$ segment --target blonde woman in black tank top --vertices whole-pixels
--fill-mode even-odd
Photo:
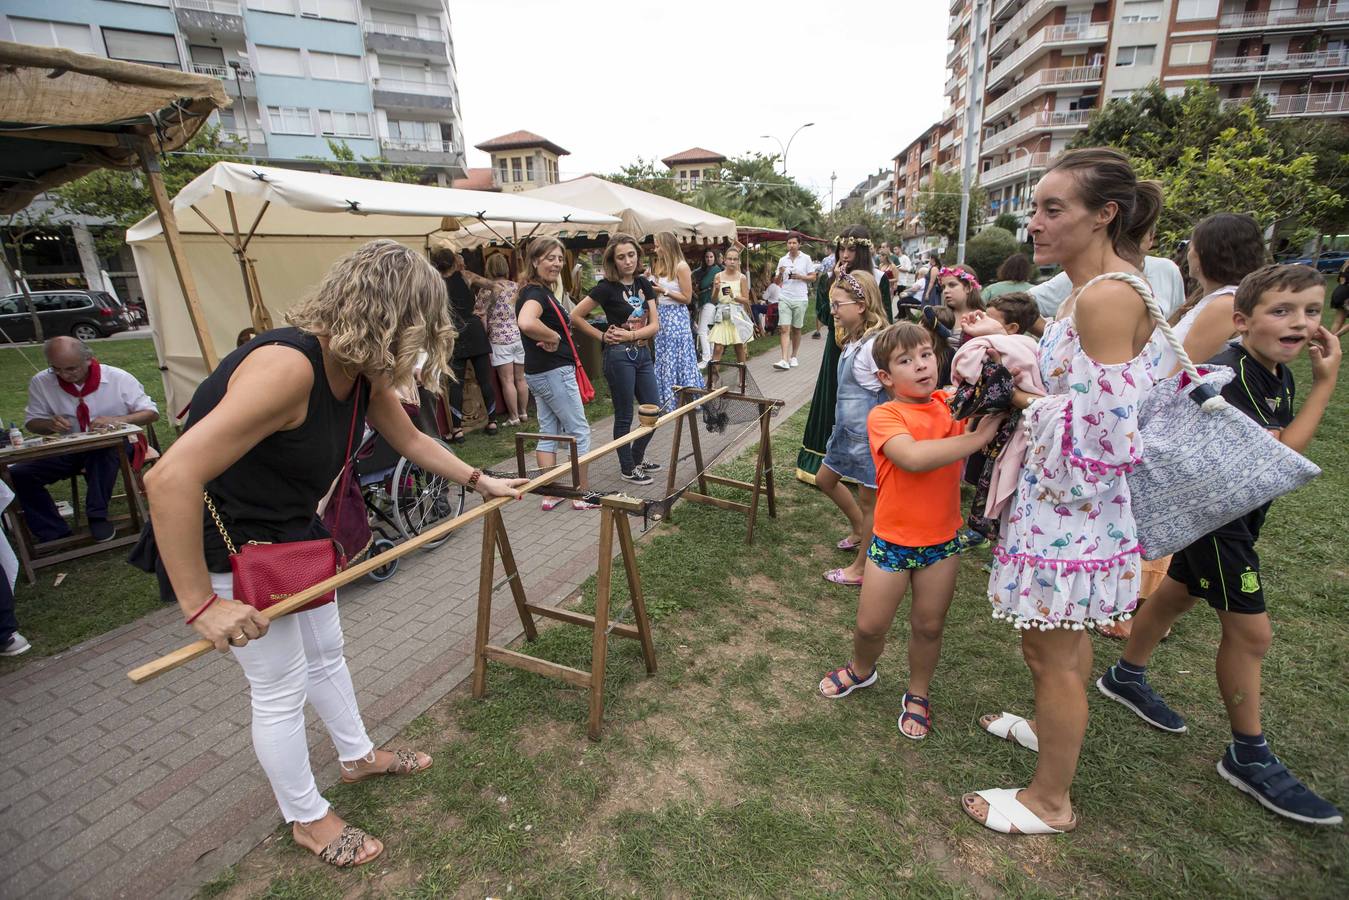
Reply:
[[[415,428],[397,400],[393,386],[409,381],[419,353],[427,354],[426,371],[446,371],[453,344],[442,279],[419,254],[391,240],[372,241],[334,264],[314,293],[287,314],[293,327],[265,332],[227,356],[194,393],[190,426],[145,478],[153,529],[137,548],[156,558],[193,630],[239,661],[251,690],[254,747],[297,843],[337,866],[362,865],[383,851],[380,841],[342,820],[319,794],[310,768],[304,721],[306,699],[317,708],[338,750],[342,780],[350,782],[377,775],[408,775],[432,765],[426,753],[377,751],[364,730],[344,657],[335,602],[270,622],[251,607],[230,598],[232,584],[226,550],[204,509],[203,494],[209,492],[235,543],[251,540],[286,542],[323,536],[315,508],[343,465],[349,430],[369,421],[398,452],[429,471],[477,489],[484,497],[515,496],[523,479],[501,481],[474,469]]]

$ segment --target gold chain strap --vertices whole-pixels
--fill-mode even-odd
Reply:
[[[210,513],[230,555],[236,555],[237,551],[223,524],[216,508],[208,492],[204,492],[204,501],[206,506]]]

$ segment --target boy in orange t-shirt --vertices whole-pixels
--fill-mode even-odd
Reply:
[[[818,686],[825,697],[840,698],[877,682],[876,665],[901,600],[912,584],[909,651],[910,677],[898,726],[903,736],[920,741],[931,729],[929,686],[939,657],[944,623],[954,592],[961,543],[956,538],[962,524],[959,481],[961,460],[990,443],[1000,420],[987,416],[969,433],[952,416],[944,393],[938,390],[938,362],[928,330],[908,321],[893,324],[876,338],[873,347],[878,376],[892,400],[873,409],[868,418],[868,435],[878,478],[874,528],[860,596],[852,659],[846,666],[830,671]]]

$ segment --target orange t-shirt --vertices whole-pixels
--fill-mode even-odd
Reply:
[[[908,547],[923,547],[945,543],[955,536],[963,522],[960,507],[961,460],[927,472],[911,472],[898,467],[883,454],[884,445],[895,436],[907,434],[917,441],[939,439],[962,434],[965,427],[953,418],[943,392],[938,391],[925,403],[910,403],[892,400],[874,408],[868,416],[868,436],[876,471],[878,496],[874,517],[874,534],[886,541]]]

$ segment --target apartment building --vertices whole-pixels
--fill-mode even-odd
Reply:
[[[926,245],[919,212],[919,193],[930,185],[933,171],[951,169],[956,163],[942,164],[943,152],[949,156],[953,143],[947,140],[954,132],[953,126],[944,114],[943,120],[930,126],[893,158],[891,174],[893,181],[891,205],[893,216],[897,222],[906,251],[912,252]],[[944,152],[942,145],[943,141],[948,141]]]
[[[135,62],[214,75],[222,80],[234,105],[218,114],[223,136],[242,153],[282,161],[311,156],[331,158],[328,139],[345,141],[358,156],[383,156],[394,162],[428,165],[448,179],[463,175],[464,151],[448,0],[60,0],[5,0],[0,7],[0,37]]]
[[[1124,97],[1157,80],[1169,92],[1180,93],[1189,81],[1204,80],[1217,86],[1225,100],[1238,104],[1257,92],[1268,96],[1275,116],[1349,116],[1349,3],[1339,0],[967,0],[951,0],[948,34],[953,43],[948,59],[947,110],[941,123],[953,148],[964,141],[969,66],[979,40],[988,61],[982,89],[984,105],[977,141],[979,181],[989,193],[990,214],[1024,212],[1033,183],[1052,158],[1086,127],[1091,111],[1109,100]],[[974,35],[975,3],[983,4],[989,27]],[[943,168],[958,168],[960,156],[939,156]]]
[[[444,184],[464,174],[464,145],[447,0],[3,0],[0,4],[0,39],[68,49],[110,58],[212,75],[221,79],[233,106],[214,114],[225,144],[241,153],[288,165],[303,157],[332,158],[328,140],[344,141],[359,158],[382,156],[393,162],[424,165]],[[138,293],[128,253],[117,259],[98,259],[90,230],[102,223],[61,215],[59,230],[43,237],[42,251],[25,257],[33,287],[83,286],[97,283],[100,268],[107,268],[124,297]],[[0,290],[11,290],[7,277],[0,273]],[[40,196],[33,208],[46,208],[51,204]]]

